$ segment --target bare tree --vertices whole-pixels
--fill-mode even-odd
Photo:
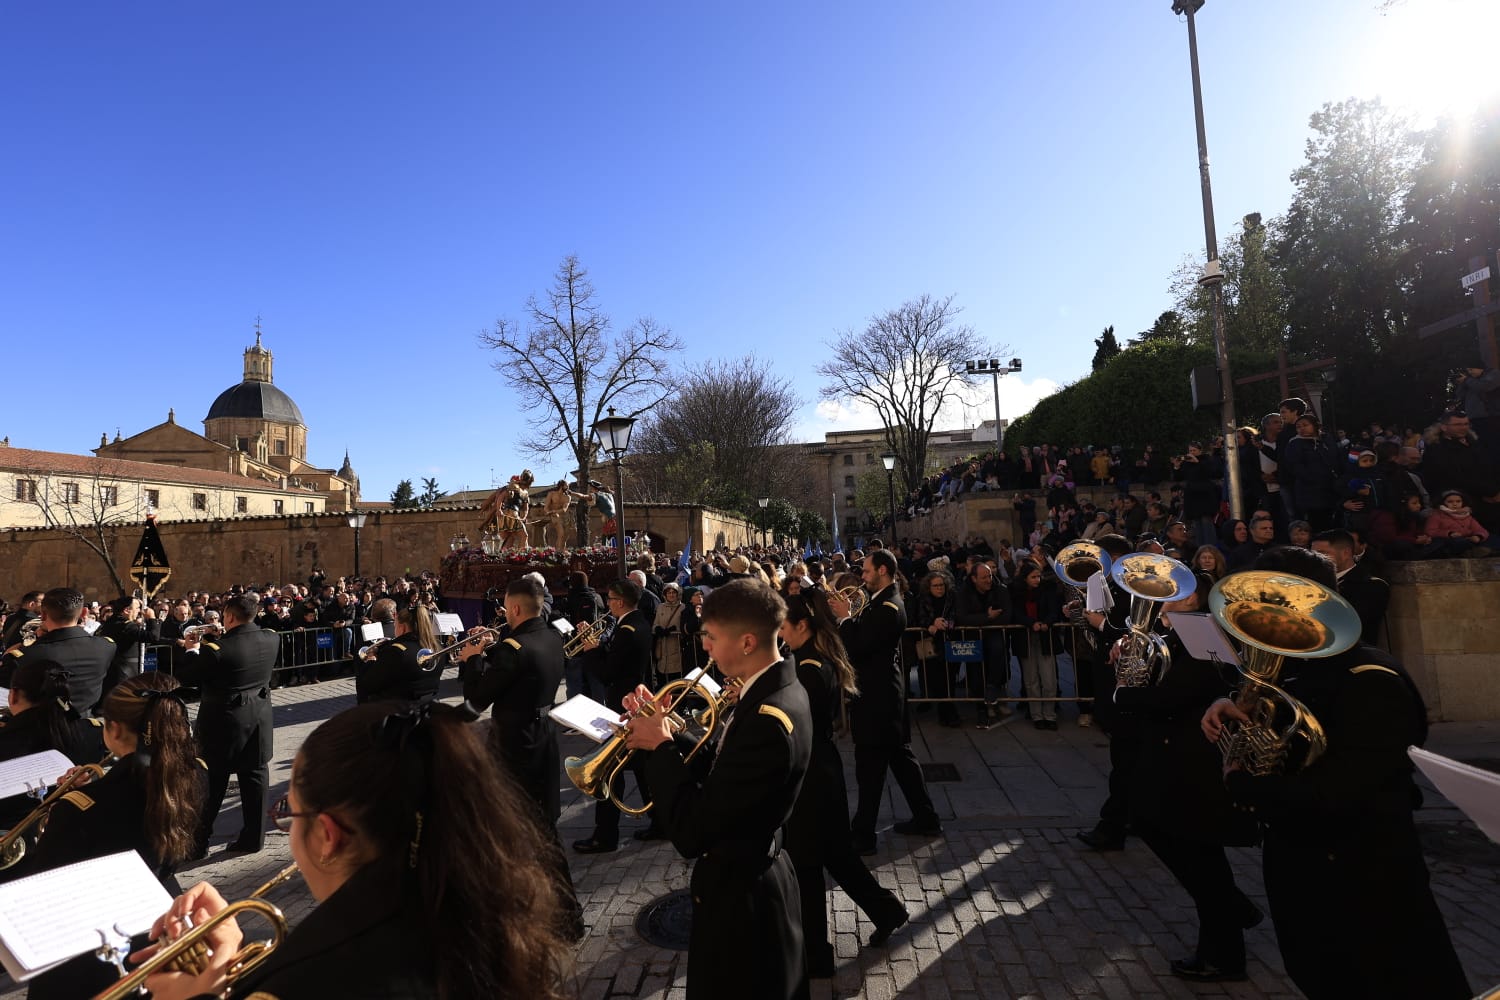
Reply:
[[[919,481],[926,466],[928,443],[943,405],[960,399],[961,389],[969,380],[962,363],[968,359],[1006,355],[1008,347],[991,348],[970,326],[956,322],[960,309],[953,304],[954,295],[937,300],[926,294],[872,319],[863,331],[848,330],[832,341],[833,358],[819,365],[816,372],[824,378],[821,396],[834,401],[860,401],[874,408],[882,422],[887,444],[896,459],[903,491]]]
[[[59,472],[39,469],[32,481],[33,500],[45,525],[81,542],[101,560],[120,595],[132,592],[120,574],[114,550],[121,526],[144,522],[147,510],[144,494],[137,481],[118,474],[117,464],[105,459],[92,459],[86,472]]]
[[[493,330],[480,333],[480,342],[499,356],[492,364],[518,396],[522,409],[536,415],[531,435],[521,446],[536,457],[548,457],[565,446],[576,462],[582,482],[588,482],[596,452],[591,428],[611,407],[631,417],[658,404],[672,388],[667,357],[682,346],[672,332],[643,317],[618,335],[612,335],[610,318],[594,303],[595,290],[578,258],[571,254],[560,263],[552,285],[540,299],[534,294],[526,301],[524,322],[499,319]],[[577,518],[578,545],[587,542],[587,510],[580,505]]]
[[[801,470],[793,449],[787,448],[799,399],[789,380],[773,375],[770,364],[749,355],[738,359],[708,361],[688,371],[679,380],[678,390],[647,415],[635,433],[631,466],[638,478],[659,499],[743,510],[759,496],[785,496]]]

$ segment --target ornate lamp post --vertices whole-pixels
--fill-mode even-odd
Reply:
[[[626,416],[617,416],[614,407],[607,409],[607,416],[592,424],[592,429],[602,449],[613,462],[615,470],[616,486],[616,542],[620,579],[625,579],[627,574],[624,517],[623,479],[622,460],[628,449],[628,445],[635,418]]]
[[[768,497],[763,497],[756,500],[761,511],[762,544],[763,548],[766,546],[767,530],[767,511],[770,500]]]
[[[346,524],[354,530],[354,565],[353,574],[356,578],[360,577],[360,532],[366,521],[368,515],[353,510],[346,515]]]

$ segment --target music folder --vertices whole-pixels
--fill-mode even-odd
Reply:
[[[373,642],[385,637],[383,626],[382,622],[370,622],[361,626],[361,637],[364,642]]]
[[[0,762],[0,798],[25,794],[30,791],[53,786],[61,776],[74,766],[69,758],[57,750],[48,750]]]
[[[621,714],[584,695],[577,695],[550,710],[550,717],[564,727],[587,737],[597,743],[601,743],[615,734],[614,724],[619,722]]]
[[[75,957],[97,951],[102,945],[149,930],[156,919],[170,909],[173,900],[137,853],[128,851],[49,870],[0,886],[0,963],[16,982],[22,982]]]
[[[455,636],[463,634],[465,629],[460,616],[455,613],[437,613],[434,617],[435,629],[438,635]]]
[[[1500,775],[1412,746],[1407,752],[1421,771],[1431,780],[1438,790],[1467,816],[1492,840],[1500,844]]]

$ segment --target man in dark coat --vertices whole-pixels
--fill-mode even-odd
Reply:
[[[876,847],[875,828],[888,770],[895,777],[914,816],[894,824],[897,833],[933,836],[941,835],[942,827],[910,745],[910,727],[906,699],[906,672],[900,659],[900,641],[906,625],[906,613],[894,583],[897,566],[894,556],[883,548],[869,555],[862,569],[865,590],[872,595],[859,617],[850,617],[850,605],[836,597],[830,598],[830,608],[841,621],[840,634],[855,670],[861,694],[849,712],[854,744],[858,807],[851,821],[852,838],[861,855],[873,854]]]
[[[96,631],[95,636],[106,638],[115,643],[114,656],[103,687],[103,693],[107,694],[115,685],[138,675],[141,671],[141,648],[143,644],[152,644],[161,642],[161,623],[152,608],[142,606],[141,600],[130,597],[120,597],[110,602],[113,613]]]
[[[1009,590],[997,581],[994,569],[986,563],[980,562],[974,565],[967,577],[957,590],[955,619],[960,628],[987,628],[986,631],[961,634],[962,638],[982,637],[983,663],[978,671],[972,663],[966,674],[969,697],[985,699],[977,707],[979,728],[988,729],[991,723],[988,702],[1008,690],[1010,673],[1009,648],[1004,631],[993,627],[1011,624],[1011,603]],[[947,666],[951,676],[958,672],[955,664]],[[956,709],[950,708],[950,712],[956,717]]]
[[[105,681],[117,647],[108,637],[92,636],[78,624],[84,603],[82,594],[73,588],[55,588],[44,593],[40,606],[41,625],[32,646],[18,646],[8,651],[0,663],[0,686],[8,687],[15,667],[27,656],[54,662],[66,672],[70,704],[84,717],[92,716],[102,699]]]
[[[657,799],[654,809],[682,856],[696,859],[691,884],[694,905],[687,974],[688,1000],[789,1000],[807,997],[809,989],[803,946],[798,887],[790,856],[783,850],[781,829],[790,816],[809,764],[813,729],[807,696],[790,662],[779,657],[776,637],[786,609],[781,597],[763,583],[735,581],[709,594],[703,608],[705,648],[726,676],[743,681],[732,718],[722,731],[712,768],[705,774],[694,772],[673,739],[664,712],[635,718],[629,723],[628,746],[642,752]],[[641,686],[630,697],[625,708],[633,710],[652,693]]]
[[[612,582],[608,589],[608,609],[618,620],[607,646],[601,646],[592,638],[584,642],[586,654],[585,668],[605,687],[605,705],[616,711],[623,711],[623,700],[649,677],[653,622],[637,608],[643,591],[629,579]],[[618,845],[619,809],[608,799],[596,802],[594,831],[589,838],[574,842],[573,849],[581,853],[601,853],[615,850]],[[643,802],[649,801],[644,768],[637,757],[632,763]],[[636,834],[637,839],[658,839],[664,835],[653,819],[652,825]],[[617,796],[623,787],[623,774],[614,786]]]
[[[1380,638],[1390,598],[1390,584],[1377,574],[1370,560],[1356,562],[1354,553],[1355,541],[1350,533],[1340,529],[1321,532],[1312,540],[1311,548],[1329,559],[1333,564],[1337,579],[1337,590],[1356,610],[1360,618],[1362,628],[1361,641],[1369,645],[1376,645]]]
[[[273,754],[273,720],[270,687],[280,645],[278,634],[254,625],[259,597],[250,592],[226,602],[222,614],[225,631],[217,642],[187,642],[188,653],[197,653],[201,700],[195,728],[201,750],[209,768],[209,790],[197,835],[195,856],[204,857],[231,772],[238,776],[244,826],[231,851],[258,852],[264,844],[265,795],[269,780],[267,765]]]
[[[549,859],[569,924],[577,938],[583,934],[581,911],[555,825],[561,811],[559,785],[560,755],[555,725],[549,715],[563,674],[562,637],[542,616],[545,587],[533,580],[524,578],[509,583],[504,598],[509,635],[484,650],[484,663],[466,664],[464,693],[467,705],[477,714],[493,705],[489,741],[498,761],[536,804],[539,827],[549,835],[553,856]],[[480,648],[465,646],[471,657],[479,656]]]
[[[21,630],[26,622],[39,618],[39,611],[43,595],[41,591],[33,591],[25,594],[21,599],[16,610],[12,611],[6,618],[3,631],[0,635],[0,650],[6,650],[21,640]]]
[[[1225,777],[1233,801],[1255,812],[1262,822],[1264,880],[1277,940],[1287,973],[1309,1000],[1350,997],[1421,997],[1425,1000],[1458,1000],[1472,996],[1433,894],[1412,813],[1422,802],[1407,749],[1426,742],[1426,708],[1412,680],[1394,657],[1360,643],[1343,653],[1320,659],[1286,658],[1277,683],[1305,706],[1323,727],[1328,749],[1310,764],[1301,767],[1294,751],[1284,771],[1258,777],[1233,765]],[[1285,546],[1266,554],[1254,568],[1294,574],[1332,588],[1336,581],[1332,565],[1317,553]],[[1216,743],[1230,719],[1243,723],[1247,716],[1227,699],[1213,703],[1201,721],[1205,737]]]

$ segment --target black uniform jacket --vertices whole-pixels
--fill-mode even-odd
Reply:
[[[159,619],[129,621],[119,616],[114,616],[100,626],[94,636],[107,638],[115,643],[114,656],[103,687],[105,694],[117,683],[137,676],[141,671],[141,645],[157,643],[161,641],[161,623]]]
[[[36,612],[19,610],[7,617],[3,632],[3,638],[0,638],[0,649],[6,649],[20,641],[22,627],[26,622],[41,617]]]
[[[1114,701],[1119,713],[1134,718],[1140,738],[1140,756],[1132,773],[1134,779],[1128,798],[1132,821],[1198,842],[1238,845],[1253,844],[1259,836],[1254,814],[1245,807],[1232,802],[1224,785],[1221,752],[1201,732],[1201,717],[1209,705],[1230,693],[1229,683],[1217,664],[1191,658],[1174,632],[1166,635],[1172,665],[1156,686],[1115,688]]]
[[[847,788],[841,756],[834,734],[842,693],[838,686],[834,667],[818,659],[810,644],[804,648],[807,655],[796,655],[794,671],[808,698],[812,729],[810,761],[800,794],[785,830],[787,848],[798,868],[819,866],[826,854],[825,845],[848,841],[850,835]]]
[[[652,621],[639,609],[634,609],[620,619],[607,646],[595,650],[586,661],[586,668],[606,686],[606,702],[610,708],[621,709],[623,697],[631,692],[649,676],[652,650]]]
[[[403,899],[400,870],[376,863],[362,869],[300,921],[264,965],[237,983],[231,997],[263,1000],[424,1000],[437,997],[435,964],[428,941],[437,929],[425,927],[422,918]]]
[[[82,716],[92,715],[102,698],[105,679],[116,651],[116,644],[107,637],[92,636],[79,625],[49,631],[38,637],[31,646],[16,648],[5,654],[0,670],[0,687],[8,687],[15,667],[26,657],[54,662],[68,672],[69,701]]]
[[[676,743],[667,743],[647,754],[647,782],[655,802],[652,812],[683,856],[696,859],[691,884],[694,906],[688,973],[688,995],[692,998],[775,1000],[805,994],[806,987],[798,889],[790,857],[781,851],[779,831],[791,814],[810,761],[813,732],[807,696],[790,662],[783,659],[767,669],[741,698],[722,737],[711,771],[700,781],[695,778]]]
[[[54,749],[65,754],[74,764],[97,764],[105,754],[102,736],[102,720],[97,718],[83,719],[73,713],[68,726],[67,738],[62,745],[54,745],[53,737],[44,724],[44,711],[34,708],[0,719],[0,760],[9,760]],[[0,799],[0,828],[8,829],[33,810],[38,801],[29,795],[22,794]],[[36,776],[39,782],[49,782],[60,776],[55,774],[41,774]]]
[[[899,658],[899,645],[907,620],[903,603],[893,584],[872,597],[862,613],[840,624],[840,635],[855,669],[860,695],[850,709],[851,733],[856,744],[901,744],[909,741],[909,728],[905,711],[906,677]]]
[[[1230,772],[1227,779],[1234,800],[1256,808],[1278,834],[1305,843],[1333,845],[1377,841],[1389,832],[1408,829],[1420,798],[1407,748],[1426,742],[1426,707],[1405,669],[1387,653],[1369,646],[1357,645],[1346,652],[1321,660],[1285,660],[1280,685],[1309,708],[1326,733],[1328,750],[1308,767],[1297,767],[1295,757],[1287,774],[1254,778],[1243,772]]]
[[[217,642],[204,642],[200,647],[199,677],[201,696],[196,732],[203,754],[210,759],[230,757],[254,741],[258,745],[261,762],[268,762],[273,754],[273,716],[270,698],[270,686],[279,648],[279,635],[252,624],[240,624],[226,632]]]
[[[1377,575],[1367,563],[1359,562],[1338,581],[1338,591],[1356,610],[1362,624],[1362,642],[1373,646],[1379,638],[1380,626],[1384,620],[1390,598],[1390,585],[1386,580]]]
[[[487,650],[482,670],[472,670],[465,679],[464,695],[471,707],[480,712],[493,705],[491,739],[497,755],[550,821],[560,816],[559,750],[555,725],[548,714],[563,676],[562,636],[539,616],[525,621],[513,628],[509,636]]]
[[[417,659],[421,652],[415,633],[407,633],[391,641],[383,643],[375,649],[375,662],[361,665],[356,677],[356,690],[357,702],[388,700],[428,701],[436,696],[441,680],[441,667],[437,662],[431,663],[431,669],[424,669]]]

